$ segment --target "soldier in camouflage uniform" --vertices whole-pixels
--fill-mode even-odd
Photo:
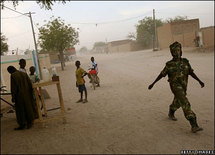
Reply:
[[[202,88],[203,86],[204,88],[204,83],[198,78],[194,72],[194,71],[186,58],[181,58],[182,55],[181,44],[177,42],[174,42],[174,43],[170,45],[170,50],[173,57],[173,59],[167,62],[166,65],[154,82],[150,85],[149,85],[148,89],[151,89],[154,85],[159,80],[167,75],[168,75],[168,81],[170,85],[171,90],[174,95],[174,99],[172,103],[169,107],[169,115],[168,113],[169,118],[175,121],[177,120],[174,115],[174,113],[178,108],[182,107],[184,114],[186,118],[190,123],[192,127],[192,132],[196,133],[194,132],[204,130],[197,125],[196,117],[195,113],[191,110],[191,106],[186,95],[188,76],[191,75],[194,79],[198,81]]]

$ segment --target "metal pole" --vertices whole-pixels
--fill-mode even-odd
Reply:
[[[153,51],[157,51],[158,50],[157,47],[157,37],[156,26],[155,15],[155,11],[153,8],[153,15],[154,27],[154,31],[153,44]]]
[[[155,48],[155,36],[154,35],[156,34],[153,34],[153,52]],[[153,23],[155,23],[154,10],[153,8]]]
[[[39,69],[39,76],[41,80],[42,78],[41,70],[40,66],[38,53],[36,41],[34,29],[33,24],[31,13],[30,11],[29,14],[29,15],[31,23],[32,28],[33,36],[35,46],[37,61]]]
[[[157,36],[157,32],[156,19],[155,21],[155,49],[157,52],[158,49],[158,45]],[[155,13],[154,11],[154,15],[155,17]]]

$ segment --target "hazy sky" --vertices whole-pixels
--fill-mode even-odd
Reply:
[[[64,4],[55,3],[52,10],[41,9],[40,6],[33,1],[25,1],[20,3],[15,9],[21,13],[36,12],[32,15],[34,23],[34,27],[36,35],[36,39],[38,39],[38,28],[46,23],[45,20],[49,21],[51,16],[60,17],[68,24],[75,28],[79,28],[79,36],[80,44],[75,46],[77,50],[84,46],[91,50],[94,43],[99,41],[108,42],[118,40],[127,39],[128,32],[136,32],[135,26],[138,22],[140,20],[147,16],[152,17],[152,12],[155,8],[156,18],[164,20],[178,16],[186,16],[190,19],[199,18],[200,22],[200,27],[214,26],[214,1],[187,1],[183,2],[179,1],[117,1],[75,1]],[[24,50],[30,47],[30,49],[34,49],[34,44],[29,16],[19,16],[21,15],[5,8],[4,10],[1,10],[1,31],[8,39],[9,50],[13,50],[17,48]],[[5,2],[5,6],[9,7],[13,9],[12,2]],[[35,25],[39,22],[39,26]]]

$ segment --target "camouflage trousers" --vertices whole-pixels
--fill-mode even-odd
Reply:
[[[170,104],[170,109],[174,111],[175,111],[181,107],[182,107],[184,113],[184,117],[185,116],[187,120],[194,118],[196,118],[196,117],[195,113],[191,110],[191,106],[189,102],[187,97],[186,96],[186,91],[180,84],[170,83],[170,87],[172,92],[173,92],[174,96],[174,99],[171,105]]]

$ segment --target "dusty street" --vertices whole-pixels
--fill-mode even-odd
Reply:
[[[67,123],[63,124],[61,119],[47,122],[43,129],[38,122],[31,129],[20,131],[13,130],[17,125],[14,113],[5,114],[1,120],[1,153],[6,154],[13,154],[17,153],[22,154],[75,154],[79,153],[96,154],[130,153],[131,154],[148,154],[152,153],[159,154],[179,154],[181,150],[214,150],[214,52],[184,52],[182,57],[186,57],[189,61],[197,76],[206,84],[202,89],[198,82],[191,77],[189,77],[187,96],[191,104],[192,110],[196,113],[199,126],[204,127],[203,131],[195,134],[191,133],[191,128],[189,122],[185,119],[181,107],[176,113],[177,121],[172,121],[168,119],[168,109],[173,99],[173,95],[170,90],[166,77],[161,80],[154,86],[152,90],[148,90],[148,85],[152,83],[165,65],[171,58],[170,52],[167,50],[152,52],[152,50],[141,51],[118,54],[98,54],[94,56],[99,68],[99,75],[102,85],[95,90],[90,86],[89,79],[85,77],[88,94],[88,104],[76,103],[80,96],[75,85],[75,61],[66,64],[65,71],[61,71],[59,64],[57,69],[60,79],[66,113]],[[53,108],[58,106],[58,98],[55,86],[44,87],[52,98],[45,100],[48,109]],[[76,59],[81,61],[81,67],[87,71],[91,55],[79,56]],[[60,114],[59,110],[48,112],[48,117]]]

